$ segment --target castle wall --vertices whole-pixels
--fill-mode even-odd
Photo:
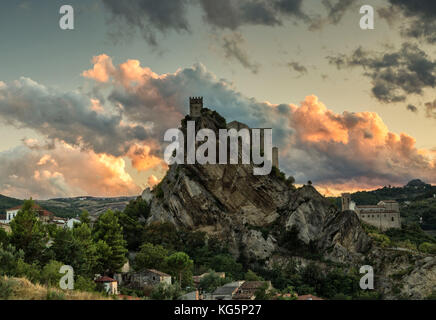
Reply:
[[[358,215],[359,219],[370,225],[372,225],[378,228],[383,231],[392,228],[401,228],[401,220],[399,212],[384,212],[378,211],[380,212],[359,212]]]

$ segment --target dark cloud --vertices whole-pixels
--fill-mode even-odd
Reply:
[[[20,78],[20,80],[4,84],[0,83],[0,121],[18,128],[28,128],[34,130],[50,140],[61,140],[71,145],[78,146],[84,149],[91,149],[98,153],[106,153],[116,156],[124,155],[132,143],[139,141],[144,141],[151,138],[151,131],[144,125],[139,124],[123,125],[121,115],[104,112],[97,112],[92,109],[92,101],[87,97],[77,92],[62,92],[48,88],[28,78]]]
[[[308,71],[306,67],[298,62],[294,61],[290,61],[292,62],[287,63],[287,66],[298,73],[299,73],[300,77],[301,76],[308,73]]]
[[[322,4],[328,9],[328,19],[331,23],[336,24],[338,24],[341,20],[345,14],[352,6],[354,4],[358,1],[356,0],[338,0],[335,2],[331,0],[322,0]]]
[[[189,24],[186,17],[186,13],[188,4],[188,0],[132,0],[128,1],[110,0],[102,0],[105,6],[112,15],[121,25],[126,24],[130,29],[138,28],[146,40],[153,45],[157,45],[156,35],[155,31],[164,32],[171,30],[180,31],[185,31],[189,30]]]
[[[198,4],[204,13],[203,19],[206,23],[218,29],[228,29],[233,31],[244,25],[257,25],[272,26],[281,25],[284,18],[291,18],[310,23],[309,17],[302,10],[302,0],[246,0],[242,1],[236,0],[196,0],[192,1],[186,0],[131,0],[127,1],[111,0],[102,0],[105,7],[111,15],[110,21],[118,24],[119,29],[111,32],[112,35],[125,36],[131,36],[132,32],[139,30],[144,38],[151,44],[156,46],[158,44],[157,35],[169,31],[190,31],[190,26],[187,16],[188,10]]]
[[[415,106],[411,104],[410,103],[407,107],[407,110],[412,111],[410,112],[416,113],[418,112],[418,108]]]
[[[205,13],[204,20],[209,24],[217,28],[235,30],[243,25],[264,25],[269,26],[282,25],[282,17],[293,17],[299,20],[307,21],[309,18],[302,10],[302,0],[275,0],[271,1],[263,0],[249,0],[245,1],[231,0],[198,0]]]
[[[338,68],[359,67],[363,68],[365,76],[369,77],[372,81],[372,94],[379,100],[387,103],[404,101],[409,94],[416,94],[421,95],[424,88],[435,88],[436,84],[436,61],[431,60],[426,53],[414,44],[404,43],[399,51],[395,51],[382,53],[378,53],[366,51],[361,47],[355,50],[352,54],[348,56],[344,54],[332,57],[327,57],[330,63],[337,66]]]
[[[429,102],[425,103],[426,113],[426,117],[431,118],[435,118],[436,120],[436,100],[432,101],[434,102]]]
[[[239,62],[242,66],[250,71],[255,74],[258,72],[260,66],[257,62],[252,62],[246,50],[242,47],[245,41],[242,35],[238,32],[235,32],[229,35],[224,35],[222,38],[222,46],[224,50],[225,57],[230,59],[234,59]]]
[[[436,43],[436,1],[432,0],[388,0],[392,7],[401,11],[404,17],[408,18],[410,20],[402,29],[402,33],[404,36],[422,39],[430,43]]]

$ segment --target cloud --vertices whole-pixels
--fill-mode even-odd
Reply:
[[[130,35],[138,30],[148,43],[154,46],[158,46],[158,35],[166,34],[170,31],[183,32],[190,32],[191,28],[187,14],[199,7],[203,14],[203,21],[215,29],[225,29],[234,31],[243,26],[253,25],[274,26],[281,26],[283,19],[292,18],[309,24],[310,19],[302,9],[302,0],[246,0],[242,1],[234,0],[197,0],[193,1],[183,0],[162,0],[157,2],[150,0],[131,0],[127,2],[115,0],[103,0],[104,6],[111,15],[110,24],[117,23],[118,30],[111,34]]]
[[[252,73],[257,74],[260,66],[259,64],[251,61],[247,53],[242,47],[245,41],[241,33],[237,32],[231,34],[222,36],[222,45],[225,53],[225,57],[229,59],[234,59],[240,63],[243,67],[251,71]]]
[[[292,62],[287,63],[287,66],[298,73],[299,73],[300,76],[307,74],[308,72],[307,68],[303,65],[298,62],[294,61],[290,61]]]
[[[8,83],[0,88],[0,117],[2,122],[20,128],[29,128],[41,134],[48,139],[60,140],[83,149],[91,149],[97,153],[106,153],[116,156],[125,154],[133,142],[144,142],[151,137],[150,128],[143,124],[128,124],[123,122],[120,114],[103,113],[92,110],[92,101],[83,94],[75,91],[71,92],[62,92],[55,89],[46,87],[28,78],[24,78]]]
[[[235,30],[244,25],[253,25],[276,26],[282,24],[282,18],[292,17],[298,20],[306,21],[310,18],[302,11],[302,0],[281,0],[267,1],[263,0],[259,1],[251,0],[246,1],[228,0],[215,1],[213,0],[200,0],[200,4],[205,13],[204,17],[204,21],[213,26],[220,29],[226,29]]]
[[[147,181],[148,186],[151,187],[152,187],[159,183],[161,181],[158,178],[153,175],[150,175]]]
[[[345,14],[350,8],[350,7],[358,1],[354,0],[338,0],[334,3],[330,0],[322,0],[322,4],[328,9],[328,19],[331,23],[336,24],[338,24]]]
[[[430,182],[436,182],[436,173],[432,151],[416,148],[414,138],[404,133],[391,132],[376,113],[367,112],[335,114],[313,94],[298,105],[290,103],[277,104],[248,97],[237,91],[231,82],[218,78],[201,64],[179,69],[172,73],[158,74],[132,59],[115,66],[105,58],[93,60],[95,64],[88,70],[96,70],[95,63],[102,67],[98,74],[90,72],[84,74],[95,87],[88,96],[77,92],[58,92],[26,79],[0,85],[0,119],[17,126],[32,128],[48,140],[48,144],[40,146],[34,141],[27,139],[23,148],[28,151],[15,150],[1,156],[7,160],[0,160],[2,167],[8,168],[0,177],[0,185],[6,193],[25,194],[26,186],[24,178],[21,183],[13,183],[14,177],[32,177],[28,192],[47,196],[88,192],[92,194],[98,192],[112,194],[134,191],[136,186],[126,173],[124,159],[129,159],[137,170],[151,170],[150,174],[159,175],[164,168],[162,160],[163,136],[166,129],[178,127],[181,119],[188,111],[188,96],[203,96],[206,107],[216,110],[229,121],[239,120],[252,127],[273,127],[273,143],[280,147],[280,166],[286,173],[295,177],[299,184],[312,179],[315,185],[335,190],[342,188],[367,188],[390,184],[402,184],[413,178],[420,178]],[[97,100],[106,102],[99,112],[92,111],[93,93],[103,96]],[[382,73],[392,59],[400,59],[386,57],[380,68]],[[373,57],[364,56],[370,66],[380,62]],[[141,133],[144,129],[148,134],[144,137],[136,132],[137,127]],[[364,59],[358,55],[358,61]]]
[[[434,102],[429,102],[425,103],[426,111],[426,117],[431,118],[435,118],[436,120],[436,100],[432,101]]]
[[[348,56],[344,54],[332,57],[327,57],[330,63],[337,66],[338,68],[359,67],[363,68],[365,76],[369,77],[372,82],[372,92],[375,98],[382,102],[388,103],[405,101],[407,96],[411,94],[421,95],[424,88],[435,88],[436,84],[436,61],[432,60],[427,54],[416,45],[408,43],[404,43],[399,51],[393,51],[381,53],[369,52],[360,47]]]
[[[431,0],[414,1],[408,0],[388,0],[392,7],[402,12],[403,16],[409,19],[409,20],[402,29],[402,34],[407,37],[422,39],[432,44],[436,43],[436,2]]]
[[[84,151],[60,142],[53,150],[31,149],[25,146],[20,146],[8,151],[0,152],[0,193],[19,198],[28,198],[45,199],[59,197],[67,197],[83,195],[104,196],[114,196],[139,194],[140,190],[125,169],[124,159],[106,155],[99,155],[91,151]]]
[[[418,112],[418,108],[415,106],[411,104],[410,103],[407,107],[407,110],[412,111],[410,112],[416,113]]]
[[[189,24],[186,17],[188,2],[187,0],[161,0],[157,1],[149,0],[131,0],[127,2],[115,0],[103,0],[104,5],[112,15],[112,19],[119,22],[119,27],[123,28],[123,24],[127,25],[128,29],[121,32],[127,32],[138,29],[149,44],[157,46],[156,32],[165,33],[171,30],[179,32],[189,30]]]

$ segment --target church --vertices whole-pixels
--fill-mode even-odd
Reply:
[[[385,200],[381,201],[376,205],[356,205],[356,202],[351,201],[351,197],[349,193],[343,193],[341,199],[342,211],[352,210],[356,213],[360,220],[368,224],[376,227],[383,231],[393,228],[397,229],[401,229],[401,220],[399,207],[399,203],[394,200]]]

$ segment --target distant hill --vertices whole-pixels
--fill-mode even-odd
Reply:
[[[432,230],[436,231],[436,187],[426,183],[418,179],[414,179],[409,182],[403,187],[396,187],[386,186],[382,188],[370,191],[360,191],[351,194],[351,199],[359,205],[374,205],[383,200],[397,200],[400,204],[400,212],[404,223],[419,223],[422,216],[423,220],[421,226],[425,230]],[[340,197],[335,198],[336,205],[340,206]]]
[[[22,204],[23,201],[18,199],[8,197],[0,194],[0,213],[4,213],[6,209],[14,207],[19,205]]]
[[[50,211],[61,217],[74,217],[80,214],[83,210],[87,210],[91,216],[96,217],[103,212],[109,209],[122,211],[129,202],[137,197],[122,197],[104,198],[85,196],[87,197],[61,198],[46,200],[35,200],[35,202],[45,209]],[[23,200],[12,198],[2,195],[0,195],[0,213],[4,213],[6,209],[8,209],[22,204]]]

